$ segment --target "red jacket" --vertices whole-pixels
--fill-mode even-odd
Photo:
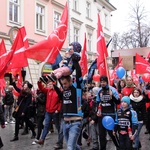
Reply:
[[[42,82],[38,82],[38,86],[40,90],[46,94],[46,112],[53,113],[57,110],[59,113],[61,108],[62,102],[59,98],[58,95],[54,89],[45,88],[42,84]]]

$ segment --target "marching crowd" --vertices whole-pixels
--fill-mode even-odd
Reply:
[[[67,150],[82,150],[82,138],[86,140],[88,145],[92,145],[92,150],[106,150],[107,146],[107,136],[110,136],[117,150],[138,150],[142,147],[142,143],[140,141],[140,132],[143,125],[145,125],[147,134],[150,134],[150,83],[141,82],[137,85],[134,83],[132,77],[128,75],[126,79],[118,79],[117,83],[112,86],[109,85],[109,81],[107,76],[101,75],[98,84],[93,83],[87,84],[88,83],[83,84],[81,69],[79,63],[80,58],[81,46],[77,41],[70,44],[68,51],[70,57],[65,58],[66,60],[63,66],[53,72],[49,75],[44,77],[40,77],[37,83],[38,87],[36,91],[32,92],[32,84],[25,80],[21,89],[16,86],[16,81],[14,77],[11,85],[7,88],[5,96],[1,99],[0,108],[0,117],[1,127],[4,128],[9,123],[15,123],[15,134],[11,141],[12,142],[19,140],[19,132],[20,128],[24,128],[22,135],[28,134],[30,128],[31,132],[32,132],[31,139],[35,139],[32,144],[38,144],[42,145],[45,143],[45,139],[48,133],[53,130],[53,124],[54,124],[58,133],[58,139],[54,146],[55,149],[63,149],[63,141],[65,138]],[[113,121],[106,124],[103,123],[105,117],[110,117]],[[13,92],[13,88],[19,93],[19,97],[14,97]],[[75,71],[75,75],[73,79],[70,75]],[[109,123],[113,124],[113,128],[109,129]],[[2,140],[0,140],[0,147],[3,147]]]

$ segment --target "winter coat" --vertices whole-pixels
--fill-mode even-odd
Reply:
[[[46,112],[53,113],[55,113],[56,109],[59,113],[61,108],[62,102],[59,98],[58,95],[54,89],[45,88],[42,84],[43,83],[39,81],[38,84],[39,89],[46,94]]]
[[[134,97],[131,93],[130,97],[132,108],[137,112],[138,120],[139,121],[144,121],[146,124],[147,119],[146,108],[146,99],[141,95],[138,97]]]
[[[45,115],[45,111],[46,99],[46,94],[45,94],[41,92],[40,92],[37,97],[36,100],[37,114],[37,116],[44,116]]]

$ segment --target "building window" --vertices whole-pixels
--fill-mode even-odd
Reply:
[[[55,11],[54,14],[54,29],[57,28],[60,22],[60,20],[61,14]]]
[[[73,9],[76,11],[80,10],[78,8],[78,0],[74,0],[73,3]]]
[[[43,32],[45,32],[45,7],[39,4],[37,4],[36,7],[36,30]]]
[[[20,0],[9,0],[9,21],[17,23],[20,23]]]
[[[92,45],[92,34],[90,33],[88,33],[88,38],[87,36],[88,40],[88,51],[92,51],[91,47]]]
[[[91,8],[91,4],[88,2],[86,2],[86,17],[89,18],[90,18]]]
[[[79,42],[79,29],[75,27],[74,28],[74,41]]]

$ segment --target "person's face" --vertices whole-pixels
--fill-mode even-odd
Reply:
[[[132,85],[133,83],[133,82],[132,78],[127,78],[126,82],[128,86],[129,85]]]
[[[69,54],[72,55],[74,52],[73,46],[70,46]]]
[[[107,86],[107,82],[105,81],[100,81],[101,88],[102,87],[106,87]]]
[[[133,96],[135,97],[139,97],[140,95],[139,91],[135,90],[134,89]]]
[[[128,104],[126,102],[122,101],[121,104],[121,106],[124,108],[122,109],[127,109],[128,108]]]
[[[52,89],[53,89],[53,84],[54,83],[50,82],[47,84],[47,88]]]
[[[70,87],[70,86],[72,82],[73,81],[68,81],[67,79],[63,79],[62,81],[61,79],[61,83],[65,91],[66,90]]]
[[[23,85],[23,89],[25,90],[29,87],[28,86],[26,83]]]
[[[120,86],[123,87],[125,86],[125,83],[122,81],[120,81]]]

